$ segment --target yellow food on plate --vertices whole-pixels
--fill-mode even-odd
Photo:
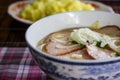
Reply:
[[[27,19],[34,22],[41,18],[46,17],[44,16],[48,16],[50,15],[59,13],[64,12],[72,11],[81,10],[95,10],[95,8],[90,4],[82,2],[79,0],[36,0],[34,1],[30,4],[26,6],[25,7],[20,13],[20,15],[22,18]]]

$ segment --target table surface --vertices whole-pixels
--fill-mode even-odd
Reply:
[[[27,45],[25,41],[25,37],[24,37],[26,29],[30,26],[30,25],[19,22],[15,20],[10,16],[9,16],[7,12],[8,6],[12,3],[18,1],[16,0],[6,0],[8,1],[4,0],[0,0],[0,47],[5,47],[3,46],[12,47],[26,47]],[[116,13],[120,13],[120,0],[96,0],[99,1],[112,7],[113,9]]]

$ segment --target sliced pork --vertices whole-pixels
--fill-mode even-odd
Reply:
[[[116,57],[115,56],[116,53],[110,50],[100,48],[96,46],[92,45],[87,45],[86,48],[89,55],[93,58],[97,60],[107,59],[112,57]]]

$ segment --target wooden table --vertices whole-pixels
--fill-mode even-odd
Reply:
[[[31,25],[29,25],[25,24],[17,21],[13,19],[13,18],[8,15],[7,10],[8,6],[12,3],[17,1],[19,0],[0,0],[0,47],[7,47],[5,46],[10,47],[26,47],[27,45],[25,41],[25,37],[24,37],[26,29]],[[108,5],[112,7],[116,13],[120,13],[120,0],[96,0],[102,2],[103,2],[103,3]]]

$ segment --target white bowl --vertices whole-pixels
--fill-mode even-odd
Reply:
[[[80,60],[82,61],[74,60],[69,60],[57,58],[54,56],[52,56],[43,52],[42,51],[37,49],[36,46],[39,40],[40,40],[46,36],[47,35],[55,31],[62,30],[60,29],[70,28],[78,26],[89,26],[95,22],[95,21],[99,21],[100,22],[100,26],[111,25],[115,25],[120,26],[120,15],[118,14],[106,12],[96,11],[78,11],[74,12],[71,12],[58,14],[50,16],[47,17],[40,20],[39,20],[33,24],[27,29],[25,37],[29,47],[32,55],[35,59],[41,69],[43,70],[49,75],[56,80],[120,80],[120,57],[108,59],[106,60]]]

